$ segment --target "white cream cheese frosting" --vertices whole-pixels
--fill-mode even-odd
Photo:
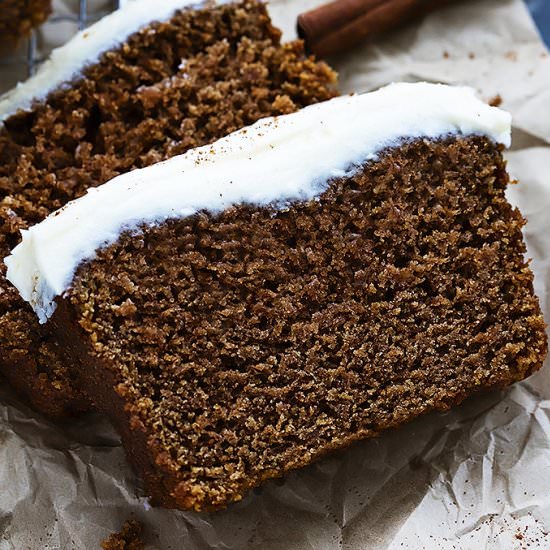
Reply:
[[[88,28],[76,34],[69,42],[53,51],[48,59],[40,67],[35,75],[0,97],[0,123],[21,109],[28,109],[34,100],[43,99],[50,92],[73,80],[85,67],[97,62],[103,53],[120,45],[132,34],[153,21],[165,21],[171,18],[178,9],[193,8],[224,3],[229,0],[208,1],[194,0],[133,0]]]
[[[8,278],[31,305],[43,324],[55,310],[55,299],[69,288],[76,270],[81,262],[92,259],[100,248],[116,242],[122,231],[135,229],[144,224],[157,224],[171,218],[184,218],[202,210],[215,213],[237,204],[280,205],[317,198],[325,190],[330,179],[351,173],[360,164],[376,158],[377,153],[408,138],[480,134],[506,146],[510,145],[511,115],[484,103],[468,88],[423,83],[411,84],[402,83],[388,86],[372,93],[345,96],[307,107],[293,114],[261,120],[214,143],[144,169],[128,172],[96,188],[51,215],[42,222],[22,232],[22,241],[5,260]]]

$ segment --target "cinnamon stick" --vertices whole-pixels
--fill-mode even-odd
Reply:
[[[299,15],[297,24],[299,36],[304,40],[307,51],[321,57],[335,54],[349,49],[371,37],[390,30],[407,21],[411,20],[457,0],[336,0],[329,3]]]

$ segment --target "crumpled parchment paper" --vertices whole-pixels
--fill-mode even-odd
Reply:
[[[90,416],[64,425],[52,424],[22,405],[6,386],[0,386],[0,550],[43,549],[94,549],[129,516],[144,521],[147,549],[354,549],[550,549],[550,367],[508,390],[472,398],[449,413],[430,415],[288,476],[284,481],[271,482],[227,510],[205,515],[150,508],[138,488],[138,482],[127,465],[117,436],[105,420]],[[480,0],[455,5],[331,62],[339,71],[342,91],[364,91],[397,80],[424,80],[469,84],[486,100],[500,94],[504,107],[514,114],[514,147],[508,154],[510,172],[522,182],[508,191],[511,201],[518,205],[529,221],[525,231],[541,303],[550,321],[550,162],[550,59],[521,0]],[[316,0],[273,0],[270,8],[275,22],[293,39],[296,14],[320,3]],[[64,22],[62,28],[49,23],[41,32],[38,42],[42,51],[62,42],[75,26]],[[15,73],[0,66],[0,84],[4,89]],[[57,5],[57,12],[70,13],[77,1]],[[97,0],[103,9],[109,2]]]

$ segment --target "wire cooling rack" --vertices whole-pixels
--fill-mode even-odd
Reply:
[[[17,81],[33,75],[50,52],[46,44],[39,44],[46,41],[40,39],[41,29],[34,29],[24,43],[19,45],[17,51],[4,55],[0,54],[0,93],[15,85]],[[53,2],[53,12],[42,28],[48,27],[49,35],[55,35],[56,27],[61,28],[63,23],[65,37],[70,38],[70,33],[67,33],[67,25],[74,28],[73,34],[84,29],[109,13],[120,7],[126,0],[111,0],[102,3],[101,9],[97,9],[95,0],[72,0],[73,11],[65,9],[63,13],[59,9],[60,4]]]

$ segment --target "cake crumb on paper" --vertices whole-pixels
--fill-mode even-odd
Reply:
[[[142,538],[143,525],[139,521],[133,520],[127,520],[119,533],[115,533],[109,536],[106,540],[101,543],[102,550],[144,550],[145,547]]]

